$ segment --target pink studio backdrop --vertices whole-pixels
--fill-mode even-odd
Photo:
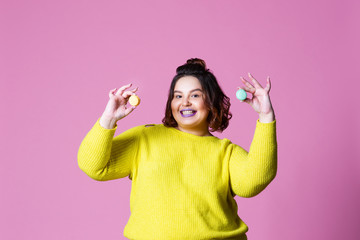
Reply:
[[[359,220],[360,184],[359,117],[357,93],[360,86],[359,81],[359,5],[357,1],[177,1],[17,1],[3,0],[0,4],[0,44],[1,114],[0,239],[8,240],[19,239],[53,240],[66,239],[123,239],[123,229],[130,215],[129,204],[131,181],[127,178],[106,182],[96,182],[85,175],[77,166],[77,152],[82,139],[101,115],[106,104],[109,90],[131,82],[138,87],[142,103],[132,114],[120,122],[117,133],[140,124],[161,122],[169,85],[177,67],[193,56],[203,58],[217,77],[224,91],[231,97],[233,118],[228,129],[218,137],[229,139],[249,150],[257,118],[251,107],[235,99],[236,88],[241,85],[239,77],[251,72],[263,85],[269,74],[273,84],[271,95],[277,119],[279,152],[279,166],[277,178],[266,190],[256,197],[248,199],[236,197],[239,207],[239,215],[249,226],[248,238],[252,240],[360,239]]]

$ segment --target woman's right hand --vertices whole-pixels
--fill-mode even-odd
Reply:
[[[109,94],[109,100],[103,113],[100,119],[100,125],[105,128],[110,129],[114,128],[116,126],[116,122],[121,119],[125,117],[129,114],[136,108],[135,106],[127,107],[126,105],[130,96],[138,90],[138,88],[132,89],[133,90],[128,90],[132,85],[133,84],[128,84],[118,89],[116,88],[110,91]]]

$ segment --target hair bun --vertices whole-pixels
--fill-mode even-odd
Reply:
[[[206,64],[204,60],[197,58],[190,58],[192,59],[188,59],[186,63],[187,64],[196,64],[201,65],[204,69],[205,71],[206,69]]]
[[[192,59],[188,59],[186,63],[180,66],[176,69],[176,73],[178,74],[187,75],[193,75],[200,74],[200,75],[205,73],[209,70],[207,68],[206,70],[206,65],[204,60],[197,58],[190,58]]]

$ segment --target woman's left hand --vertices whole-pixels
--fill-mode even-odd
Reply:
[[[255,78],[249,73],[248,72],[249,77],[251,80],[253,84],[249,83],[245,78],[241,77],[241,79],[245,86],[245,87],[242,88],[247,92],[251,93],[252,94],[252,98],[247,98],[243,101],[247,103],[259,114],[259,121],[264,123],[268,123],[273,121],[275,120],[275,116],[270,99],[269,93],[271,88],[271,86],[270,77],[267,77],[267,83],[265,88],[263,88]]]

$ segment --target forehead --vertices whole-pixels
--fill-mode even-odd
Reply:
[[[176,83],[175,86],[174,91],[190,91],[194,89],[201,89],[202,91],[202,87],[199,80],[196,77],[192,76],[183,76],[185,77],[181,77]]]

